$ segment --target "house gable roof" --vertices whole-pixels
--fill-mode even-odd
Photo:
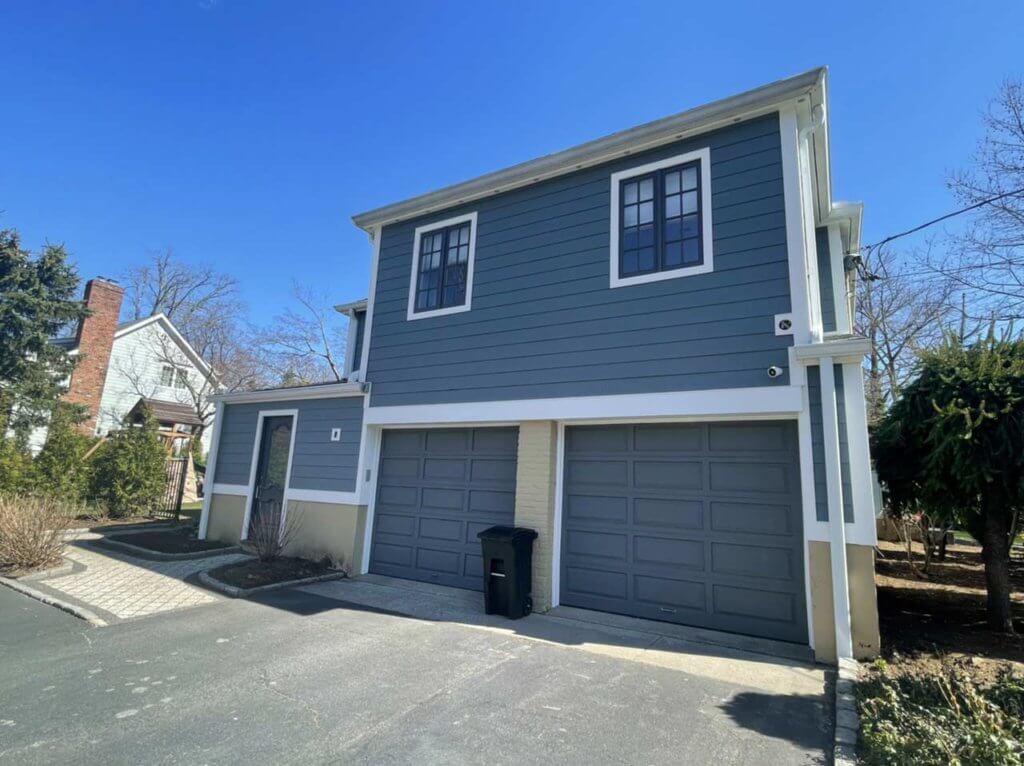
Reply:
[[[114,334],[115,340],[154,324],[158,325],[168,334],[189,360],[207,379],[216,386],[216,374],[210,366],[192,347],[176,328],[167,316],[161,312],[151,316],[118,324]],[[74,335],[50,339],[51,344],[62,346],[68,354],[73,355],[79,353]]]
[[[203,375],[214,384],[216,376],[213,370],[192,347],[178,331],[166,315],[161,312],[150,317],[119,324],[114,335],[115,340],[154,324],[158,325],[172,338],[182,351]]]
[[[356,215],[352,219],[357,226],[369,232],[378,227],[525,186],[612,160],[710,130],[721,125],[769,112],[783,103],[810,93],[817,93],[817,99],[823,100],[828,69],[820,67],[739,94],[522,163],[463,182]]]

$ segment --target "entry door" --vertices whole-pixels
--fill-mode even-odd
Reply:
[[[280,525],[290,452],[293,423],[292,415],[267,417],[263,421],[263,425],[248,535],[249,539],[261,533],[276,535]]]

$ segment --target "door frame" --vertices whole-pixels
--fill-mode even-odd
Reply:
[[[245,512],[243,518],[240,540],[246,540],[248,535],[260,449],[263,435],[265,419],[271,417],[281,417],[290,416],[292,420],[292,427],[282,503],[281,528],[283,530],[287,514],[291,473],[294,456],[295,439],[298,428],[299,410],[293,409],[259,410],[256,431],[254,436],[249,478],[245,494],[246,500]]]

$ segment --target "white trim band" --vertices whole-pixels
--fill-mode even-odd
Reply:
[[[249,491],[247,485],[225,484],[214,484],[211,494],[215,495],[219,494],[224,495],[247,496]]]
[[[368,407],[364,414],[366,425],[399,425],[494,422],[532,420],[577,420],[619,418],[691,418],[771,416],[795,415],[801,411],[801,387],[777,386],[660,393],[441,404]]]

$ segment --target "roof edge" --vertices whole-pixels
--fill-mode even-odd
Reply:
[[[545,180],[682,138],[688,134],[709,129],[720,123],[753,112],[760,111],[813,90],[827,78],[827,67],[818,67],[797,75],[770,83],[745,92],[703,105],[569,148],[395,203],[357,214],[351,219],[358,227],[369,232],[378,226],[395,222]]]
[[[336,305],[332,308],[337,312],[345,314],[350,314],[356,311],[366,310],[368,305],[368,298],[363,298],[350,302]]]
[[[335,383],[268,389],[253,391],[244,391],[219,394],[209,397],[210,401],[232,404],[236,403],[259,402],[280,402],[353,396],[362,396],[366,393],[362,383],[339,382]]]

